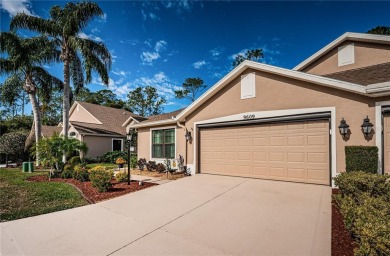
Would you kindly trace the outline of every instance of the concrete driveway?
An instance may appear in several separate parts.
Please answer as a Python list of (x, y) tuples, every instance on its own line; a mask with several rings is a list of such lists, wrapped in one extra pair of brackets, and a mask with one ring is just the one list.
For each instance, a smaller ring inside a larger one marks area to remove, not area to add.
[(325, 186), (208, 175), (196, 175), (191, 177), (168, 183), (97, 204), (5, 223), (1, 223), (1, 255), (186, 255), (218, 255), (222, 254), (233, 255), (331, 255), (331, 188)]

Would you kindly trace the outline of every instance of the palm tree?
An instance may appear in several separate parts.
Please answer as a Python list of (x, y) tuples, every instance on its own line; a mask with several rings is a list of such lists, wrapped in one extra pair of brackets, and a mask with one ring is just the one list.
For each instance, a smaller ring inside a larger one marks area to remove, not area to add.
[[(51, 75), (47, 71), (40, 66), (45, 63), (49, 63), (55, 61), (59, 61), (59, 56), (60, 52), (56, 50), (54, 43), (44, 36), (28, 38), (22, 38), (11, 32), (0, 32), (0, 53), (8, 55), (6, 58), (0, 57), (0, 75), (9, 74), (9, 76), (4, 83), (11, 83), (17, 81), (23, 81), (22, 85), (29, 97), (32, 107), (34, 120), (35, 136), (36, 142), (38, 142), (41, 136), (41, 118), (37, 96), (39, 90), (49, 95), (54, 87), (58, 88), (62, 87), (62, 81)], [(37, 164), (39, 161), (39, 157), (37, 152)]]
[[(88, 2), (83, 2), (75, 3), (69, 2), (62, 8), (56, 5), (50, 9), (50, 19), (45, 19), (28, 15), (24, 13), (17, 14), (11, 21), (11, 29), (20, 28), (29, 29), (51, 37), (56, 41), (61, 50), (61, 59), (64, 64), (63, 71), (64, 75), (63, 104), (63, 134), (66, 139), (69, 131), (70, 85), (70, 77), (76, 92), (83, 87), (84, 83), (90, 83), (92, 79), (92, 70), (97, 72), (105, 85), (108, 85), (109, 81), (108, 71), (111, 67), (111, 57), (110, 53), (103, 43), (99, 43), (92, 40), (79, 37), (81, 30), (86, 27), (89, 21), (98, 16), (103, 16), (104, 13), (96, 3)], [(86, 76), (84, 82), (84, 71)]]

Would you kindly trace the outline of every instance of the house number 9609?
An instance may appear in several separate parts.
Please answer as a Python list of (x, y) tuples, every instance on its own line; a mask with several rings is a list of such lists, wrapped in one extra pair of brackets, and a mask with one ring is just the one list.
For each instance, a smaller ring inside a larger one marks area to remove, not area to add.
[(254, 119), (255, 117), (255, 115), (254, 114), (250, 114), (248, 115), (243, 115), (243, 119), (248, 120), (250, 119)]

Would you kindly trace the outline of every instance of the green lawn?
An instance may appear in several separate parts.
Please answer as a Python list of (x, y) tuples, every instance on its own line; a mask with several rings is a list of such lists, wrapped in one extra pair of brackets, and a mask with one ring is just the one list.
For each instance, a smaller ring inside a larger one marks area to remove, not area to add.
[(40, 171), (32, 173), (22, 173), (20, 169), (10, 169), (0, 168), (0, 220), (1, 222), (23, 218), (73, 208), (89, 204), (79, 193), (76, 189), (68, 184), (55, 182), (28, 182), (25, 178), (35, 175), (47, 175), (47, 172)]

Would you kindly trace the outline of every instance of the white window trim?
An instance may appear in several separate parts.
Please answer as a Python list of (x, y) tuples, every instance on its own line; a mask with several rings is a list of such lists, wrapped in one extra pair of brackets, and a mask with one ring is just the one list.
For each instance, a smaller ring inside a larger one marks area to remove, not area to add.
[(149, 132), (150, 134), (150, 142), (149, 146), (150, 154), (150, 159), (151, 161), (155, 161), (160, 162), (166, 159), (167, 158), (153, 158), (152, 155), (152, 131), (156, 130), (160, 130), (173, 129), (175, 130), (175, 146), (174, 159), (176, 159), (177, 147), (177, 127), (175, 126), (165, 126), (167, 127), (152, 128), (151, 127)]
[(116, 138), (112, 138), (112, 147), (111, 151), (113, 152), (114, 151), (113, 148), (114, 144), (113, 146), (113, 141), (116, 140), (120, 140), (121, 142), (121, 151), (123, 151), (123, 145), (124, 147), (123, 143), (123, 139)]
[(384, 101), (382, 102), (376, 102), (375, 105), (375, 137), (376, 145), (378, 148), (378, 159), (379, 157), (378, 166), (378, 173), (381, 174), (382, 172), (382, 149), (383, 151), (382, 142), (382, 131), (383, 127), (382, 118), (382, 106), (390, 105), (390, 101)]
[[(191, 173), (195, 175), (197, 168), (197, 164), (198, 158), (197, 154), (198, 150), (197, 139), (197, 125), (207, 123), (213, 123), (231, 121), (236, 121), (243, 120), (243, 115), (250, 115), (254, 114), (258, 118), (265, 118), (283, 116), (314, 113), (323, 112), (331, 112), (331, 132), (330, 130), (331, 138), (331, 148), (330, 146), (331, 154), (331, 162), (330, 166), (331, 178), (335, 177), (337, 174), (336, 170), (337, 168), (337, 158), (336, 151), (337, 147), (336, 142), (336, 131), (338, 131), (336, 128), (336, 107), (324, 107), (322, 108), (316, 108), (294, 109), (281, 110), (269, 111), (264, 111), (243, 113), (212, 119), (199, 121), (194, 123), (193, 130), (194, 130), (193, 137), (194, 149), (193, 164), (188, 165), (191, 169)], [(332, 180), (332, 187), (335, 187), (333, 179)]]

